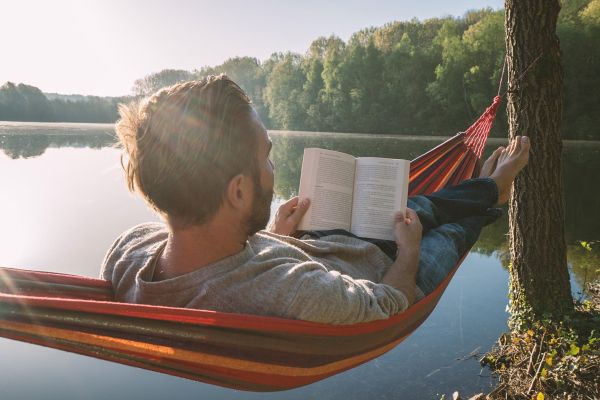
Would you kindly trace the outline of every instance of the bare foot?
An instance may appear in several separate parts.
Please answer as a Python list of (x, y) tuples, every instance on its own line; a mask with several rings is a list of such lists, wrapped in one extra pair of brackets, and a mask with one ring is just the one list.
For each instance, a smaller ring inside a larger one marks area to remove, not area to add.
[(505, 148), (501, 146), (496, 149), (484, 163), (482, 167), (480, 172), (479, 177), (489, 177), (496, 168), (497, 160), (501, 153)]
[(519, 172), (527, 165), (529, 157), (530, 143), (529, 138), (525, 136), (516, 136), (510, 143), (507, 148), (502, 150), (497, 158), (496, 167), (489, 176), (497, 183), (499, 193), (498, 204), (503, 204), (507, 202), (509, 197), (512, 183)]

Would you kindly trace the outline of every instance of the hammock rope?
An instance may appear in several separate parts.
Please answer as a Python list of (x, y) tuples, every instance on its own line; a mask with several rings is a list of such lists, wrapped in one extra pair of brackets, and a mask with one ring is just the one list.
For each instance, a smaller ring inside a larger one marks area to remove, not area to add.
[[(242, 390), (261, 391), (285, 390), (309, 384), (354, 367), (379, 356), (395, 347), (421, 325), (433, 310), (463, 259), (434, 291), (405, 311), (384, 320), (348, 325), (332, 325), (296, 320), (189, 309), (114, 302), (110, 282), (81, 276), (0, 267), (0, 336), (181, 377)], [(411, 162), (409, 195), (430, 193), (479, 174), (479, 161), (501, 100), (497, 95), (489, 108), (465, 131), (459, 133)]]

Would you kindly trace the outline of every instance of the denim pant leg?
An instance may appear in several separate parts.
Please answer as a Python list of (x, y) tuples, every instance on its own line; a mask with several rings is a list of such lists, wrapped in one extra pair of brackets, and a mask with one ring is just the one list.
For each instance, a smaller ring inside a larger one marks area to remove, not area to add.
[(463, 255), (470, 249), (477, 240), (482, 228), (498, 218), (490, 215), (466, 217), (456, 222), (447, 223), (431, 229), (423, 235), (420, 247), (419, 267), (416, 282), (418, 287), (426, 294), (431, 293), (446, 277), (454, 268)]
[(498, 190), (494, 181), (488, 178), (478, 178), (465, 181), (456, 186), (443, 189), (430, 195), (410, 197), (408, 206), (416, 211), (423, 226), (423, 236), (420, 249), (419, 270), (417, 276), (417, 284), (425, 294), (431, 293), (443, 280), (456, 265), (465, 252), (476, 242), (483, 227), (491, 223), (501, 216), (502, 212), (499, 208), (492, 208), (498, 197)]
[(445, 188), (428, 195), (413, 196), (408, 199), (408, 207), (416, 211), (423, 226), (424, 233), (431, 229), (446, 223), (455, 222), (463, 218), (476, 215), (487, 215), (498, 199), (498, 191), (496, 183), (490, 178), (477, 178), (464, 181), (455, 186)]

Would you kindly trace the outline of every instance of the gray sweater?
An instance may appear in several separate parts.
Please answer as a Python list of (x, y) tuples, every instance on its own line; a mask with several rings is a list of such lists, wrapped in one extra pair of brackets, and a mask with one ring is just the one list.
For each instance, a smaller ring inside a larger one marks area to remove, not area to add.
[(250, 237), (243, 251), (179, 277), (153, 282), (152, 278), (157, 259), (166, 244), (168, 232), (164, 224), (148, 223), (137, 226), (122, 234), (109, 249), (102, 266), (101, 277), (112, 281), (116, 300), (126, 302), (203, 309), (232, 313), (253, 314), (337, 324), (348, 324), (386, 318), (408, 308), (407, 298), (402, 292), (388, 285), (378, 283), (392, 262), (377, 246), (361, 240), (341, 235), (326, 236), (318, 240), (301, 240), (262, 231)]

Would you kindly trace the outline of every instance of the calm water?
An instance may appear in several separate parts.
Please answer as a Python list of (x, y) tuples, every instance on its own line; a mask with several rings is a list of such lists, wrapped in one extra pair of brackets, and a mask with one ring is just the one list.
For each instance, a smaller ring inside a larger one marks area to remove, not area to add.
[[(381, 399), (436, 399), (455, 390), (468, 395), (488, 389), (493, 383), (487, 370), (481, 370), (477, 360), (506, 328), (507, 273), (502, 263), (506, 248), (507, 219), (504, 218), (486, 230), (459, 270), (434, 313), (411, 337), (389, 353), (362, 366), (306, 387), (279, 393), (250, 393), (231, 390), (0, 338), (0, 397), (4, 399), (33, 398), (58, 399), (103, 399), (112, 397), (134, 399), (191, 398), (242, 399), (372, 398)], [(107, 125), (0, 124), (0, 265), (96, 276), (105, 251), (117, 235), (132, 225), (156, 218), (139, 199), (126, 191), (119, 163), (119, 151), (113, 148), (112, 127)], [(584, 144), (565, 144), (565, 173), (567, 192), (567, 235), (574, 293), (578, 295), (583, 282), (592, 278), (600, 265), (597, 253), (588, 254), (577, 244), (578, 240), (600, 240), (600, 205), (599, 200), (600, 143), (588, 142)], [(410, 159), (439, 143), (439, 138), (423, 138), (271, 132), (274, 144), (273, 159), (276, 166), (276, 199), (273, 206), (297, 192), (302, 148), (312, 146), (341, 150), (359, 156), (378, 156)]]

